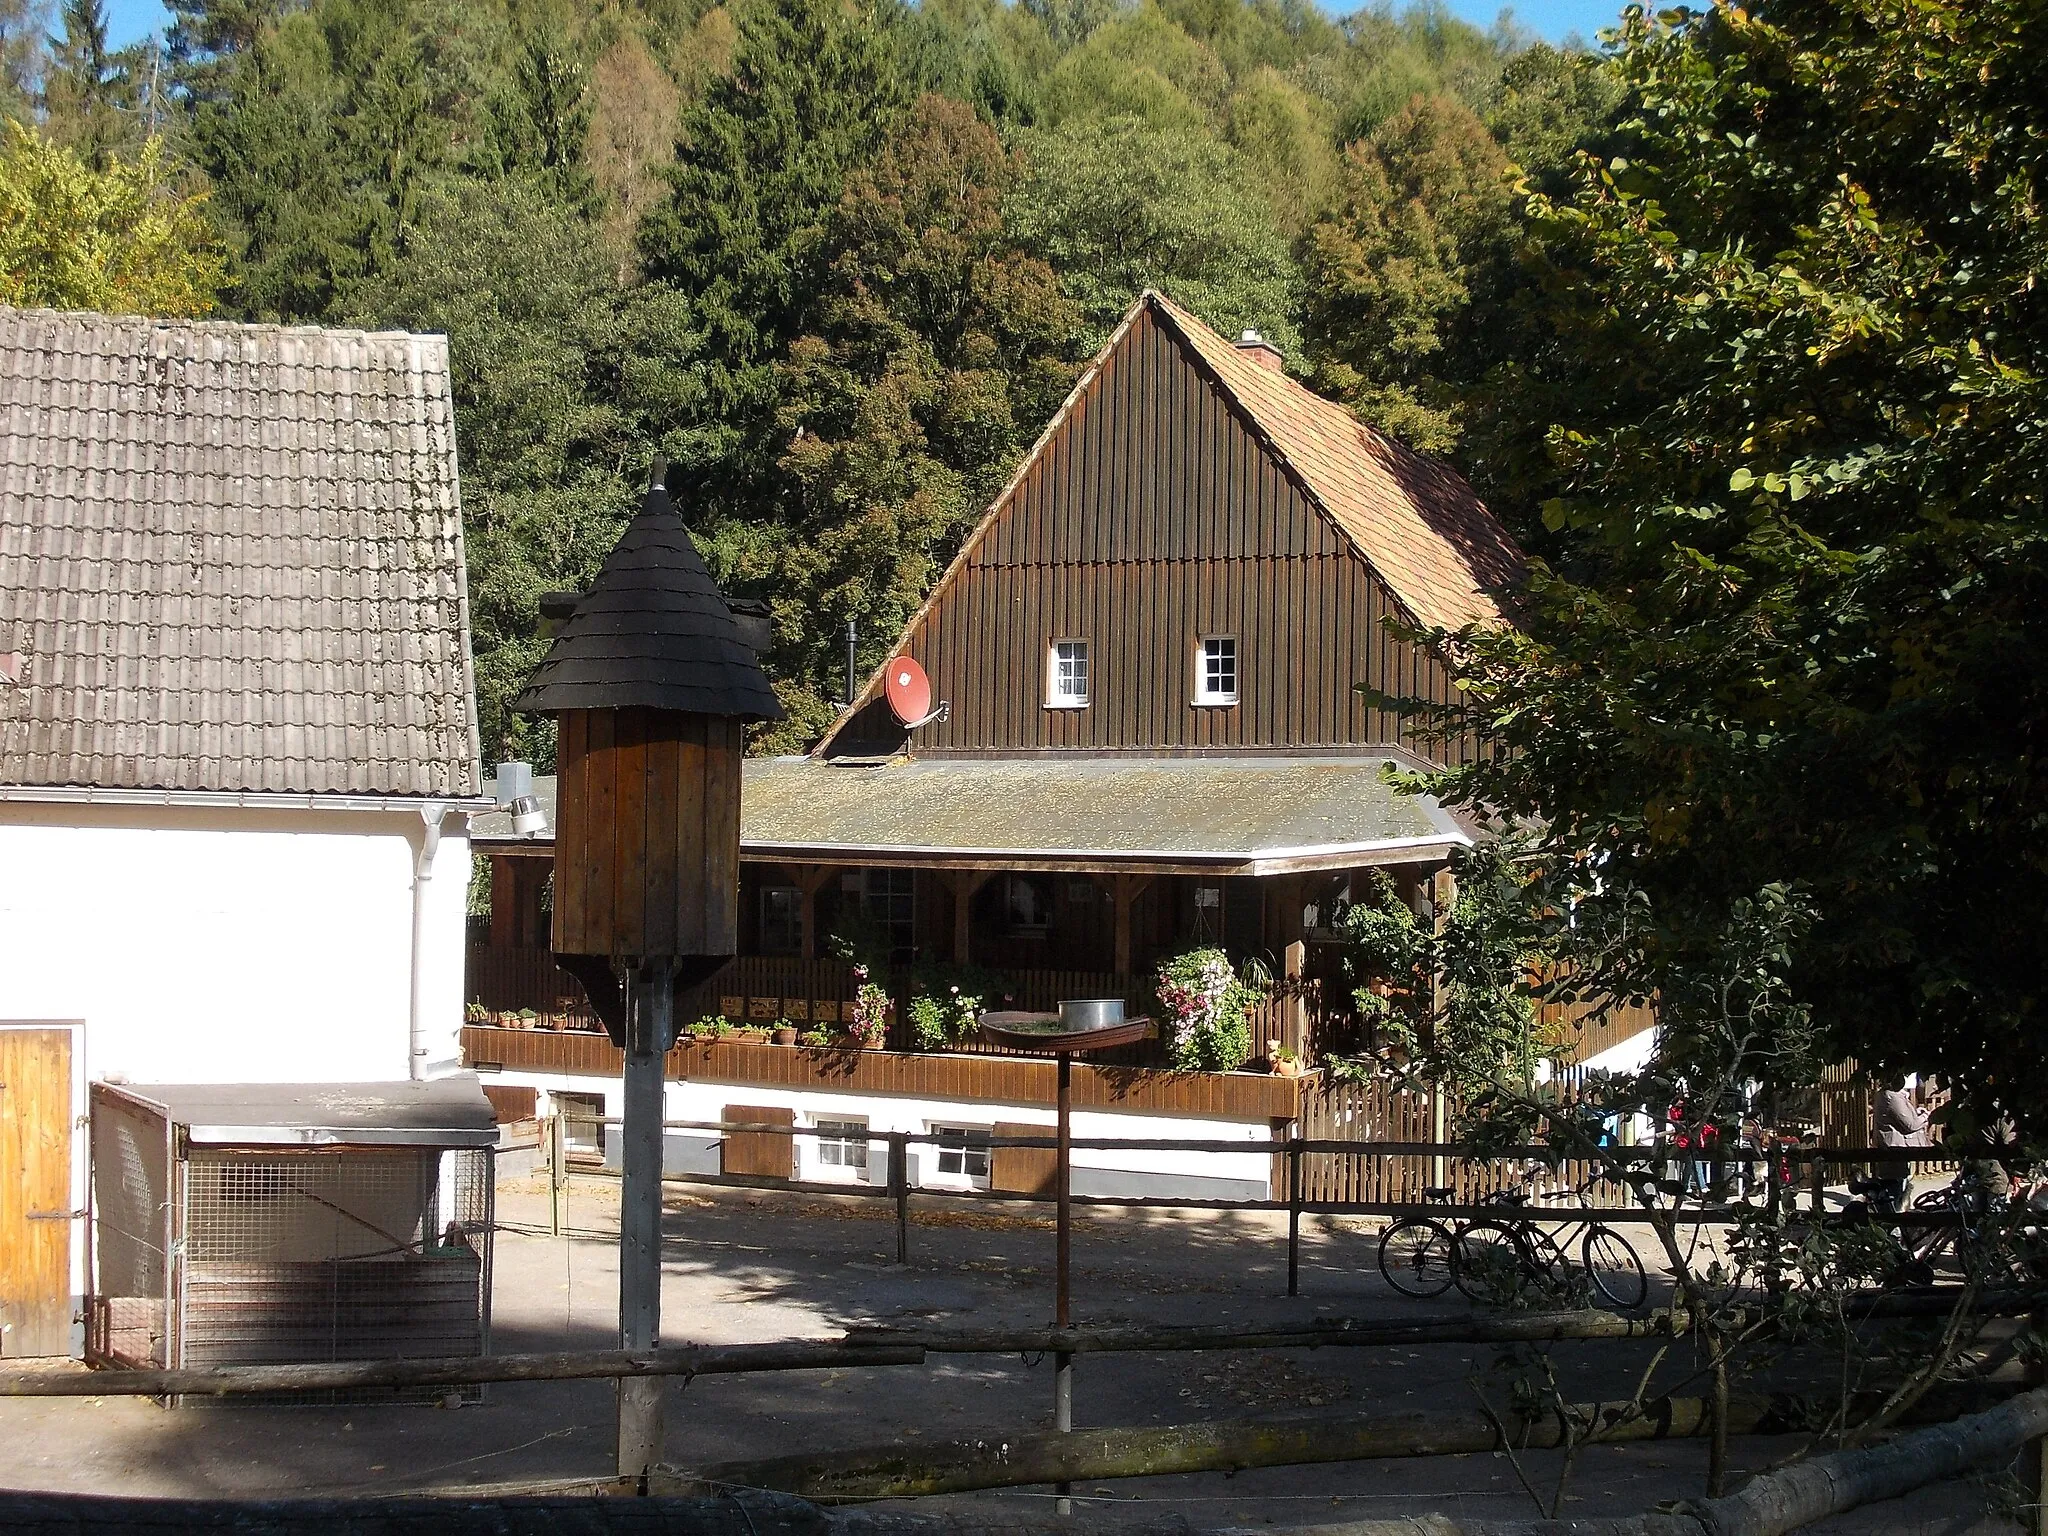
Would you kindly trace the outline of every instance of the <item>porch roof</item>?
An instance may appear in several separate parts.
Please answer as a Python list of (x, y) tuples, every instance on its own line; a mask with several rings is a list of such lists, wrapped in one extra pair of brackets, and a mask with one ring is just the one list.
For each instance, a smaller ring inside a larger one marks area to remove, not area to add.
[[(1009, 758), (894, 759), (861, 765), (810, 758), (750, 759), (744, 764), (741, 849), (746, 861), (977, 868), (1025, 867), (1260, 875), (1365, 864), (1433, 861), (1471, 840), (1433, 800), (1398, 794), (1382, 775), (1387, 757), (1246, 755), (1188, 758), (1053, 755)], [(486, 814), (473, 824), (473, 841), (479, 852), (549, 852), (551, 840), (513, 838), (507, 816)], [(534, 785), (553, 822), (552, 780)]]

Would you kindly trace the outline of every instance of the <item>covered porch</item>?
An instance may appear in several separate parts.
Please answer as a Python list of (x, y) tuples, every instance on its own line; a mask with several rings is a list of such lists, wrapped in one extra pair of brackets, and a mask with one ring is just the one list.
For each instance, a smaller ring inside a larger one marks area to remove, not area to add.
[[(863, 764), (803, 759), (749, 760), (743, 778), (739, 959), (693, 1000), (703, 1014), (823, 1022), (854, 992), (850, 967), (833, 957), (851, 942), (886, 959), (904, 991), (913, 972), (953, 966), (1001, 974), (1007, 1006), (1040, 1010), (1075, 995), (1121, 996), (1146, 1009), (1158, 963), (1195, 947), (1223, 947), (1239, 964), (1256, 958), (1276, 980), (1257, 1039), (1277, 1039), (1312, 1061), (1322, 997), (1344, 1003), (1337, 912), (1382, 874), (1412, 900), (1467, 834), (1427, 798), (1397, 793), (1382, 755), (1157, 757), (1063, 754), (1041, 757), (902, 759)], [(581, 1001), (547, 954), (550, 839), (516, 836), (487, 816), (475, 827), (474, 848), (492, 861), (490, 919), (472, 938), (469, 997), (494, 1012), (516, 1007), (581, 1023)], [(552, 780), (535, 784), (552, 821)]]

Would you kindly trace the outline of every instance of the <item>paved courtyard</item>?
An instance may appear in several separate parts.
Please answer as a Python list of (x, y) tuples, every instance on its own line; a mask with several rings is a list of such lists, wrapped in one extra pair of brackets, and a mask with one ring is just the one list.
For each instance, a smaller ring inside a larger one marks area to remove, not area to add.
[[(612, 1407), (605, 1383), (493, 1385), (482, 1404), (459, 1407), (204, 1407), (170, 1411), (129, 1398), (0, 1400), (0, 1484), (24, 1489), (233, 1496), (397, 1491), (604, 1476), (611, 1457)], [(833, 1336), (850, 1325), (1036, 1326), (1050, 1320), (1052, 1240), (1049, 1219), (954, 1205), (918, 1213), (909, 1267), (894, 1264), (895, 1235), (887, 1202), (671, 1187), (663, 1284), (666, 1339), (715, 1343)], [(1458, 1307), (1456, 1295), (1424, 1304), (1391, 1293), (1373, 1267), (1376, 1238), (1365, 1221), (1310, 1223), (1300, 1299), (1285, 1297), (1284, 1216), (1147, 1212), (1083, 1217), (1075, 1243), (1076, 1319), (1086, 1322), (1212, 1323), (1435, 1315)], [(669, 1390), (668, 1458), (679, 1465), (1050, 1428), (1051, 1362), (1014, 1357), (946, 1356), (927, 1366), (710, 1378)], [(1162, 1423), (1290, 1410), (1472, 1408), (1476, 1381), (1505, 1402), (1493, 1346), (1084, 1357), (1077, 1366), (1077, 1425)], [(1479, 1455), (1137, 1480), (1076, 1490), (1092, 1498), (1161, 1500), (1211, 1524), (1307, 1523), (1430, 1512), (1505, 1519), (1536, 1513), (1507, 1457)], [(592, 1176), (573, 1180), (565, 1238), (550, 1237), (545, 1185), (519, 1180), (501, 1191), (493, 1345), (498, 1352), (614, 1345), (616, 1183)], [(1571, 1482), (1570, 1515), (1626, 1514), (1702, 1490), (1703, 1444), (1677, 1442), (1587, 1451)], [(1992, 1490), (1975, 1482), (1939, 1488), (1812, 1529), (1951, 1535), (2017, 1529), (1995, 1516)], [(1563, 1383), (1576, 1397), (1623, 1395), (1650, 1357), (1640, 1344), (1582, 1343), (1556, 1347)], [(1744, 1465), (1766, 1465), (1794, 1448), (1784, 1440), (1737, 1441)], [(1543, 1488), (1557, 1476), (1554, 1453), (1531, 1453), (1523, 1470)], [(1682, 1344), (1668, 1356), (1659, 1378), (1674, 1383), (1694, 1368)], [(1039, 1503), (1044, 1490), (957, 1497)]]

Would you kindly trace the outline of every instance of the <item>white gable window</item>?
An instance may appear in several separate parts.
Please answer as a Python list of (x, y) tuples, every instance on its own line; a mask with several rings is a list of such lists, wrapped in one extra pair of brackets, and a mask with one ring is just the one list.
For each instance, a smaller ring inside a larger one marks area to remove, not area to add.
[(1047, 708), (1084, 708), (1089, 703), (1090, 687), (1089, 643), (1086, 639), (1055, 639), (1050, 646), (1048, 661)]
[(1200, 638), (1195, 651), (1195, 704), (1199, 706), (1235, 705), (1239, 697), (1238, 666), (1238, 642), (1234, 635), (1212, 635)]

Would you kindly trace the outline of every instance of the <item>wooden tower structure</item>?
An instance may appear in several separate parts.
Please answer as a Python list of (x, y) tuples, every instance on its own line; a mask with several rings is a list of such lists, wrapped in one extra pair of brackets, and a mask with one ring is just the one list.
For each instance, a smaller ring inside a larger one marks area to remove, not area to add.
[[(663, 1057), (675, 1040), (674, 993), (705, 978), (736, 953), (741, 765), (745, 721), (781, 718), (782, 710), (671, 502), (658, 464), (644, 502), (512, 707), (558, 719), (558, 790), (552, 945), (557, 961), (583, 983), (614, 1042), (624, 1049), (620, 1344), (626, 1350), (650, 1350), (658, 1344)], [(662, 1451), (661, 1378), (622, 1378), (619, 1384), (619, 1475), (643, 1480)]]

